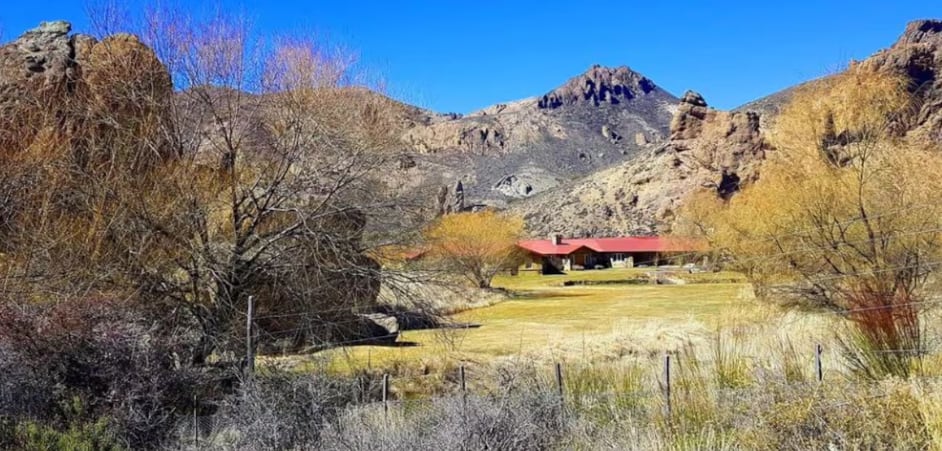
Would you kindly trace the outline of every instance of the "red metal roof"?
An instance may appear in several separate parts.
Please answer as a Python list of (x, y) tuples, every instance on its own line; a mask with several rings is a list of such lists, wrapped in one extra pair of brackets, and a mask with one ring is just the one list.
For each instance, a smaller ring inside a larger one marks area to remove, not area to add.
[(559, 245), (554, 245), (551, 240), (526, 240), (518, 242), (518, 246), (531, 252), (541, 255), (568, 255), (583, 247), (599, 253), (675, 252), (692, 252), (706, 249), (705, 244), (697, 240), (674, 237), (610, 237), (608, 238), (562, 239)]

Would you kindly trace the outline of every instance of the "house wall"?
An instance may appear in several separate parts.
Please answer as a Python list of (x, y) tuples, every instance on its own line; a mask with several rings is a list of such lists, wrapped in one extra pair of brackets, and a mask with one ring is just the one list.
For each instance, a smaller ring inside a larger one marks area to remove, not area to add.
[(610, 260), (610, 264), (612, 268), (634, 268), (634, 256), (630, 253), (610, 253), (606, 254)]
[(522, 272), (538, 272), (542, 271), (543, 257), (539, 255), (528, 253), (523, 258), (518, 270)]

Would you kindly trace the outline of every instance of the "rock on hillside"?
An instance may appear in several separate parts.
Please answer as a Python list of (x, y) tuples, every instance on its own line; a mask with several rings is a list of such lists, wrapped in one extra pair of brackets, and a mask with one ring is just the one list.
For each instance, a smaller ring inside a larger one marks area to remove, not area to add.
[(671, 122), (669, 142), (651, 146), (636, 159), (599, 172), (540, 196), (513, 205), (512, 209), (524, 215), (530, 234), (543, 236), (553, 233), (563, 233), (569, 236), (605, 236), (631, 234), (648, 234), (669, 231), (678, 209), (689, 195), (699, 190), (712, 190), (722, 197), (732, 196), (742, 185), (758, 179), (761, 164), (770, 148), (761, 135), (758, 114), (751, 112), (725, 112), (711, 109), (699, 94), (689, 91), (684, 96)]
[(917, 109), (908, 133), (912, 137), (923, 141), (938, 148), (942, 148), (942, 20), (920, 20), (909, 23), (901, 37), (889, 48), (881, 51), (860, 63), (863, 67), (891, 71), (908, 77), (910, 81), (910, 88), (917, 100)]
[(116, 117), (159, 117), (172, 90), (170, 75), (151, 50), (134, 36), (123, 34), (108, 37), (100, 42), (89, 36), (71, 33), (71, 24), (60, 22), (43, 22), (39, 27), (25, 33), (14, 41), (0, 47), (0, 150), (11, 151), (27, 149), (38, 136), (49, 140), (58, 135), (75, 140), (81, 131), (88, 132), (93, 127), (83, 127), (82, 121), (97, 114), (110, 114)]
[[(762, 135), (767, 121), (772, 122), (794, 92), (824, 80), (819, 78), (782, 91), (742, 106), (730, 113), (709, 109), (699, 95), (688, 91), (671, 121), (670, 142), (652, 147), (636, 159), (588, 176), (533, 199), (515, 204), (511, 208), (524, 214), (529, 228), (535, 236), (559, 232), (574, 236), (658, 233), (669, 231), (677, 211), (691, 194), (700, 190), (709, 190), (724, 198), (731, 196), (742, 186), (757, 180), (766, 154), (772, 149)], [(856, 64), (875, 70), (893, 71), (909, 78), (910, 88), (917, 100), (914, 115), (901, 132), (910, 138), (942, 149), (942, 20), (921, 20), (910, 23), (895, 44)]]
[(561, 86), (541, 96), (493, 106), (464, 116), (438, 117), (426, 124), (417, 124), (402, 134), (403, 147), (415, 163), (403, 175), (434, 194), (440, 186), (452, 187), (461, 181), (470, 205), (482, 203), (500, 206), (513, 199), (528, 197), (552, 188), (562, 182), (632, 158), (648, 142), (662, 141), (667, 135), (672, 112), (677, 99), (657, 86), (650, 80), (626, 67), (612, 68), (594, 66), (585, 73), (571, 79)]

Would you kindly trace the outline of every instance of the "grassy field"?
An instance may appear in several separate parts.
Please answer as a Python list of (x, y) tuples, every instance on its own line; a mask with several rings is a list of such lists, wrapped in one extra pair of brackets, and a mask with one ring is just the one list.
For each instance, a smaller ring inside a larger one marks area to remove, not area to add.
[[(467, 311), (452, 316), (451, 321), (472, 327), (440, 330), (405, 331), (400, 336), (398, 346), (354, 346), (331, 351), (317, 358), (328, 357), (333, 368), (340, 371), (401, 366), (422, 366), (428, 372), (448, 361), (480, 363), (520, 356), (538, 360), (594, 361), (616, 361), (623, 358), (651, 356), (677, 350), (686, 344), (706, 341), (717, 324), (727, 322), (732, 318), (749, 318), (758, 322), (763, 316), (747, 285), (729, 273), (682, 275), (695, 283), (678, 285), (620, 284), (647, 274), (646, 269), (612, 269), (610, 270), (572, 272), (566, 275), (546, 276), (531, 274), (498, 277), (493, 285), (511, 292), (510, 300), (491, 306)], [(566, 281), (596, 283), (565, 286)]]

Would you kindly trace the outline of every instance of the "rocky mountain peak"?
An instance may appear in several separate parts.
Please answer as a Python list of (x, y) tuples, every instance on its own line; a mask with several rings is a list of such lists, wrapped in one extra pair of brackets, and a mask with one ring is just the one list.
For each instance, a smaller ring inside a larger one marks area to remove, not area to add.
[(682, 98), (672, 119), (670, 126), (670, 137), (674, 140), (690, 139), (698, 137), (701, 132), (703, 122), (706, 121), (712, 112), (704, 98), (698, 93), (689, 89)]
[(938, 43), (942, 42), (942, 20), (919, 20), (908, 23), (904, 32), (896, 44), (896, 46), (933, 42)]
[(695, 91), (689, 90), (686, 91), (681, 100), (682, 104), (687, 104), (695, 106), (705, 107), (708, 105), (702, 95)]
[(539, 109), (552, 109), (568, 105), (586, 103), (596, 106), (603, 104), (618, 104), (647, 94), (657, 89), (656, 85), (649, 79), (625, 66), (612, 68), (594, 65), (586, 72), (569, 80), (561, 86), (541, 97), (538, 102)]

